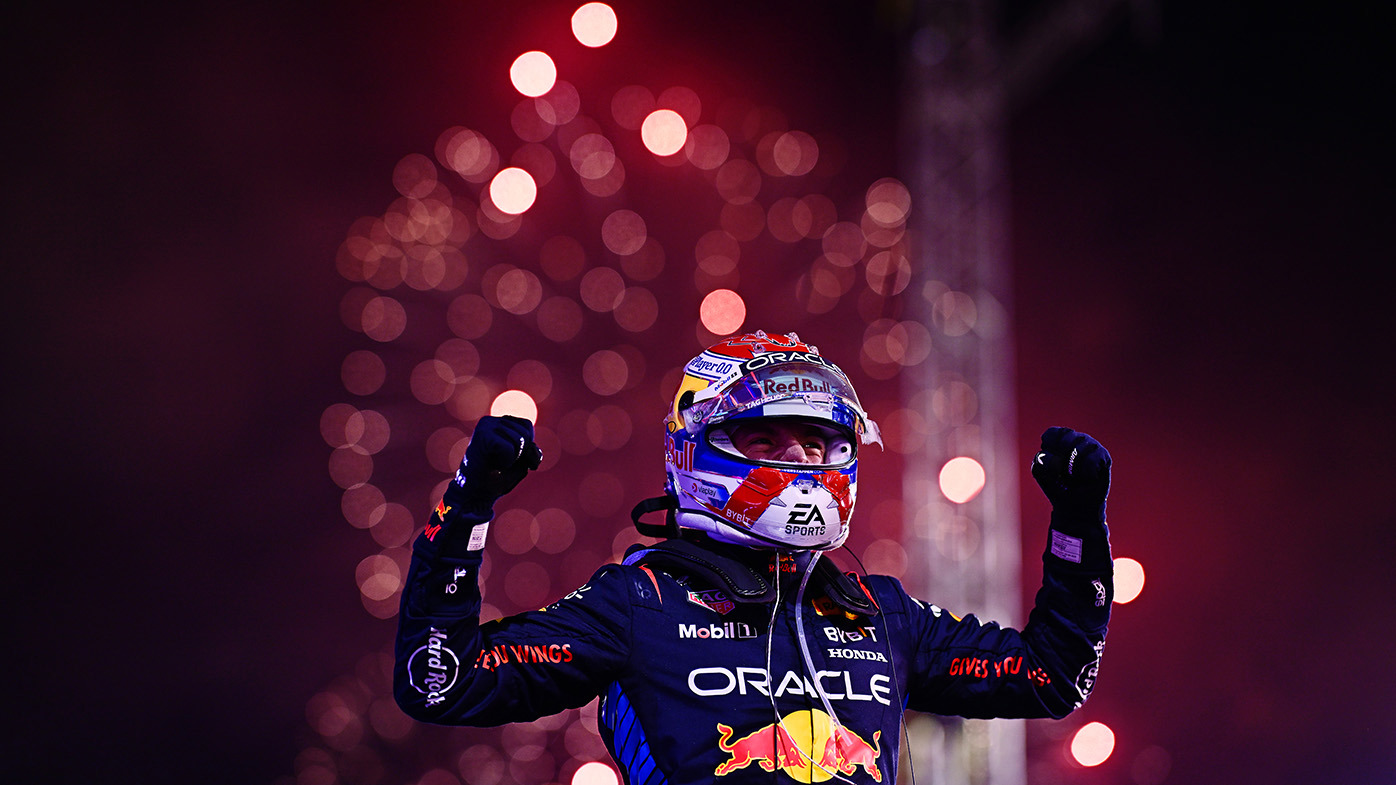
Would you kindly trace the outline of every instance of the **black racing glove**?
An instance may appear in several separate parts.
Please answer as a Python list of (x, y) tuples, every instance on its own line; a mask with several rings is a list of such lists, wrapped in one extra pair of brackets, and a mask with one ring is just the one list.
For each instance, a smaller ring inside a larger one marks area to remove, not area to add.
[(518, 485), (528, 472), (538, 468), (542, 459), (542, 451), (534, 442), (533, 424), (526, 419), (506, 415), (482, 417), (477, 424), (460, 466), (424, 532), (424, 536), (444, 551), (477, 550), (483, 547), (485, 526), (492, 518), (494, 503)]
[(1031, 473), (1053, 506), (1053, 527), (1072, 533), (1079, 533), (1086, 527), (1104, 522), (1106, 518), (1106, 502), (1110, 484), (1111, 457), (1106, 449), (1093, 437), (1064, 427), (1054, 427), (1046, 430), (1041, 437), (1041, 450), (1034, 456)]

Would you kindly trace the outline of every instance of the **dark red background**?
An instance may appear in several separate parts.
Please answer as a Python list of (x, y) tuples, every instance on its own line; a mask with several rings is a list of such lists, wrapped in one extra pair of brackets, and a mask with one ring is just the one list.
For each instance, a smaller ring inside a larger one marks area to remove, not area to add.
[[(316, 421), (342, 394), (338, 363), (361, 339), (340, 324), (334, 254), (350, 223), (392, 200), (391, 167), (456, 123), (499, 128), (515, 100), (498, 69), (523, 49), (550, 45), (573, 3), (423, 3), (203, 4), (137, 12), (121, 7), (64, 7), (16, 19), (6, 48), (5, 351), (4, 417), (10, 481), (4, 593), (10, 638), (3, 763), (9, 782), (268, 782), (292, 773), (308, 698), (392, 633), (361, 609), (351, 574), (371, 545), (342, 521)], [(1127, 753), (1158, 744), (1173, 758), (1169, 783), (1396, 783), (1391, 566), (1396, 551), (1391, 474), (1390, 194), (1387, 47), (1373, 18), (1308, 5), (1160, 3), (1155, 22), (1116, 20), (1102, 41), (1065, 62), (1013, 113), (1009, 134), (1021, 445), (1026, 456), (1040, 427), (1065, 422), (1099, 435), (1117, 459), (1111, 515), (1117, 553), (1142, 560), (1150, 581), (1139, 601), (1118, 609), (1096, 695), (1079, 718), (1106, 721), (1120, 734), (1120, 757), (1079, 781), (1131, 783)], [(850, 150), (850, 184), (904, 172), (908, 142), (896, 135), (906, 32), (892, 3), (617, 3), (623, 31), (653, 43), (642, 63), (618, 57), (588, 77), (740, 92), (784, 109), (796, 125), (886, 142)], [(1038, 3), (1006, 6), (1005, 35), (1010, 44)], [(1035, 489), (1024, 483), (1025, 520), (1042, 519)]]

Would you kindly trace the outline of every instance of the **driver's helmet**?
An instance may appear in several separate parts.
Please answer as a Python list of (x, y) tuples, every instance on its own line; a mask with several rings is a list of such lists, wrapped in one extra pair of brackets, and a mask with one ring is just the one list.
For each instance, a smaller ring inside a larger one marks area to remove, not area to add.
[[(862, 408), (846, 375), (793, 333), (775, 337), (760, 331), (723, 340), (688, 362), (666, 421), (666, 491), (677, 502), (676, 521), (679, 527), (702, 531), (718, 541), (779, 550), (824, 550), (838, 547), (846, 540), (855, 499), (858, 444), (881, 442), (877, 427)], [(773, 418), (821, 436), (824, 446), (819, 463), (748, 458), (732, 443), (733, 432), (759, 418)]]

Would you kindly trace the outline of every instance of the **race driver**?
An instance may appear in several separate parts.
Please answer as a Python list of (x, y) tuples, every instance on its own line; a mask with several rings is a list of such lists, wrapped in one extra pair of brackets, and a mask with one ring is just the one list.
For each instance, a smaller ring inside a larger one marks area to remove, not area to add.
[[(857, 450), (881, 439), (843, 371), (797, 337), (755, 333), (720, 341), (689, 362), (665, 422), (666, 494), (638, 505), (633, 516), (641, 531), (661, 537), (657, 544), (633, 547), (621, 564), (604, 564), (586, 584), (544, 609), (481, 624), (477, 575), (495, 503), (541, 463), (530, 421), (507, 416), (481, 418), (458, 471), (416, 542), (402, 602), (396, 646), (395, 696), (405, 713), (425, 723), (482, 726), (531, 720), (600, 699), (600, 734), (629, 785), (670, 783), (895, 782), (903, 709), (967, 717), (1062, 717), (1083, 703), (1094, 684), (1114, 589), (1105, 515), (1111, 457), (1095, 439), (1063, 427), (1046, 430), (1031, 471), (1053, 506), (1041, 591), (1022, 631), (950, 612), (908, 595), (895, 577), (839, 572), (823, 554), (845, 542), (857, 493)], [(663, 511), (665, 524), (644, 523), (642, 515)]]

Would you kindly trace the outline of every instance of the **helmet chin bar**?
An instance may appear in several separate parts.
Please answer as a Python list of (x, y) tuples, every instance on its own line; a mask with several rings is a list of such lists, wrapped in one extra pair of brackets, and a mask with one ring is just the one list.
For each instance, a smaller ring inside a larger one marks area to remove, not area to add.
[[(715, 540), (729, 544), (767, 550), (787, 552), (832, 550), (841, 546), (847, 537), (847, 530), (832, 541), (824, 544), (798, 546), (763, 538), (734, 524), (721, 516), (708, 512), (682, 508), (675, 511), (675, 520), (679, 528), (700, 531)], [(720, 525), (712, 526), (713, 521)]]

